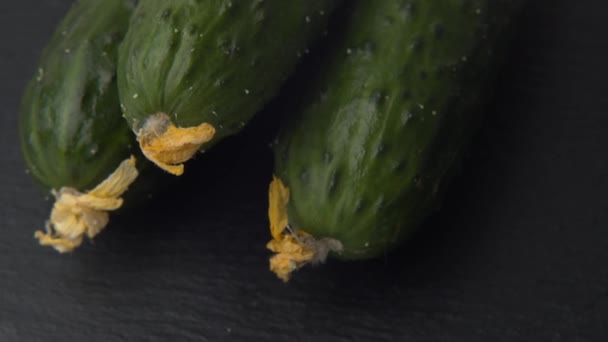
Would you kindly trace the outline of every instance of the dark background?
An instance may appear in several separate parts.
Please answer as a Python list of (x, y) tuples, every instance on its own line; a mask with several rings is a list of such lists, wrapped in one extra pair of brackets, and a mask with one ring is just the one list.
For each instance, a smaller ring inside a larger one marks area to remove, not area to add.
[(255, 119), (242, 135), (227, 141), (189, 165), (187, 175), (148, 207), (113, 216), (112, 224), (92, 243), (69, 255), (60, 255), (49, 248), (38, 247), (32, 233), (43, 226), (51, 205), (26, 173), (16, 134), (18, 105), (24, 84), (34, 74), (40, 51), (71, 2), (67, 0), (19, 0), (0, 3), (0, 130), (0, 341), (215, 341), (222, 340), (289, 341), (395, 340), (420, 341), (608, 341), (608, 94), (608, 4), (604, 1), (532, 1), (521, 18), (508, 63), (500, 79), (496, 98), (490, 105), (482, 131), (476, 139), (462, 175), (456, 179), (442, 208), (404, 248), (379, 260), (345, 263), (333, 261), (318, 267), (301, 269), (287, 286), (268, 271), (266, 193), (273, 162), (268, 144), (274, 135), (276, 103)]

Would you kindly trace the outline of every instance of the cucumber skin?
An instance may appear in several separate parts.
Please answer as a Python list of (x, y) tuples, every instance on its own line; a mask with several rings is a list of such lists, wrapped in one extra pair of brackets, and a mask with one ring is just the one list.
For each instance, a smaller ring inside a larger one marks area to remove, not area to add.
[(485, 86), (499, 57), (493, 51), (505, 41), (504, 33), (510, 18), (522, 2), (503, 0), (488, 0), (404, 1), (386, 0), (382, 1), (359, 1), (352, 3), (352, 13), (338, 39), (323, 60), (326, 64), (313, 86), (307, 104), (283, 127), (275, 147), (275, 174), (290, 188), (291, 196), (288, 207), (289, 224), (296, 230), (302, 230), (318, 238), (330, 237), (340, 241), (345, 249), (336, 257), (344, 259), (364, 259), (382, 255), (397, 245), (416, 229), (438, 203), (446, 183), (479, 121)]
[(274, 95), (293, 69), (309, 43), (322, 34), (330, 12), (341, 0), (256, 0), (252, 1), (188, 0), (143, 0), (136, 9), (126, 37), (120, 49), (118, 80), (124, 115), (136, 134), (148, 116), (161, 112), (168, 114), (177, 126), (190, 127), (206, 122), (216, 127), (216, 136), (203, 147), (208, 148), (224, 137), (240, 131), (251, 117)]
[(119, 164), (131, 154), (131, 146), (137, 146), (128, 127), (122, 119), (116, 79), (117, 48), (127, 29), (130, 16), (134, 7), (134, 1), (124, 0), (81, 0), (74, 3), (53, 34), (40, 59), (38, 73), (29, 83), (23, 96), (19, 121), (19, 133), (23, 155), (31, 175), (44, 187), (58, 189), (65, 186), (81, 190), (90, 190), (108, 176)]

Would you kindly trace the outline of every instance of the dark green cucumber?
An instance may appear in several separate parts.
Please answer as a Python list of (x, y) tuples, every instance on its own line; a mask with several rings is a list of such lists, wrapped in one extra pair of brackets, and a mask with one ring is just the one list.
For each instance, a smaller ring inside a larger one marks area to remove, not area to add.
[[(497, 59), (495, 48), (504, 42), (503, 31), (520, 2), (507, 0), (456, 0), (434, 1), (383, 0), (383, 1), (353, 1), (348, 21), (323, 60), (325, 64), (313, 86), (308, 101), (284, 127), (278, 139), (275, 174), (289, 188), (288, 221), (290, 228), (281, 235), (274, 233), (276, 245), (268, 247), (281, 254), (285, 248), (277, 247), (286, 236), (295, 233), (304, 250), (315, 247), (308, 236), (334, 242), (325, 249), (334, 250), (336, 256), (346, 259), (362, 259), (382, 255), (409, 235), (429, 213), (438, 200), (446, 179), (474, 130), (484, 97), (484, 89)], [(282, 256), (291, 270), (298, 267), (302, 262), (287, 257), (285, 252)]]
[(58, 188), (67, 186), (82, 190), (91, 189), (110, 174), (130, 153), (129, 145), (133, 143), (129, 130), (121, 116), (120, 105), (116, 83), (116, 65), (118, 45), (127, 29), (133, 2), (124, 0), (80, 0), (73, 5), (52, 36), (42, 55), (37, 74), (29, 83), (23, 97), (20, 118), (20, 135), (23, 154), (31, 174), (46, 188)]
[(42, 54), (37, 75), (29, 82), (22, 101), (19, 132), (23, 154), (29, 171), (33, 177), (47, 189), (52, 188), (57, 198), (45, 233), (39, 232), (35, 233), (42, 244), (50, 245), (63, 252), (72, 250), (82, 242), (84, 236), (93, 237), (108, 223), (107, 211), (116, 209), (122, 205), (121, 195), (138, 175), (133, 158), (129, 158), (136, 145), (129, 128), (122, 118), (116, 78), (118, 46), (125, 34), (134, 5), (134, 1), (124, 0), (80, 0), (73, 5), (54, 33)]
[[(164, 131), (169, 123), (182, 127), (196, 127), (206, 123), (211, 126), (213, 139), (203, 147), (208, 148), (225, 137), (241, 130), (247, 122), (277, 91), (314, 39), (322, 34), (328, 15), (340, 0), (271, 0), (233, 1), (150, 0), (140, 2), (134, 14), (129, 30), (120, 50), (118, 80), (124, 115), (143, 145), (142, 136), (147, 135), (147, 127), (155, 134)], [(196, 147), (180, 158), (148, 157), (170, 172), (180, 175), (183, 169), (175, 170), (170, 166), (178, 165), (190, 158), (203, 143), (198, 142)], [(151, 119), (156, 123), (160, 114), (162, 123), (149, 126)]]

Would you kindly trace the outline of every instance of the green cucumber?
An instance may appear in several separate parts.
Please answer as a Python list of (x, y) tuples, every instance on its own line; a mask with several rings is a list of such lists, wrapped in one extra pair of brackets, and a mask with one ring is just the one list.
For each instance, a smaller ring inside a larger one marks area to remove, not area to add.
[(322, 33), (330, 13), (340, 0), (256, 0), (252, 1), (206, 0), (202, 1), (180, 0), (148, 0), (139, 3), (119, 53), (118, 83), (124, 115), (138, 139), (144, 155), (168, 172), (178, 175), (183, 172), (183, 163), (192, 157), (203, 145), (207, 149), (222, 139), (241, 130), (252, 116), (273, 96), (294, 68), (300, 57), (308, 51), (307, 46)]
[(505, 41), (503, 34), (511, 17), (520, 2), (507, 0), (456, 0), (434, 1), (382, 0), (384, 1), (354, 1), (347, 21), (324, 59), (324, 65), (307, 101), (283, 127), (275, 149), (275, 178), (270, 187), (270, 215), (273, 239), (267, 247), (277, 253), (271, 259), (271, 269), (283, 280), (289, 279), (290, 272), (307, 263), (324, 260), (328, 253), (342, 259), (364, 259), (383, 255), (415, 230), (436, 204), (452, 168), (459, 159), (477, 124), (487, 84), (498, 57), (495, 49)]
[[(80, 0), (73, 5), (55, 31), (41, 57), (37, 74), (29, 83), (23, 96), (19, 122), (19, 132), (22, 151), (30, 174), (46, 189), (53, 189), (57, 198), (46, 233), (37, 232), (37, 236), (43, 244), (51, 245), (62, 252), (71, 250), (81, 243), (84, 235), (92, 237), (104, 227), (108, 219), (106, 211), (117, 209), (122, 203), (120, 197), (137, 175), (133, 159), (128, 159), (136, 145), (128, 126), (122, 119), (116, 79), (116, 70), (118, 46), (127, 29), (134, 2), (126, 0)], [(103, 183), (115, 170), (119, 170), (111, 180), (118, 183)]]

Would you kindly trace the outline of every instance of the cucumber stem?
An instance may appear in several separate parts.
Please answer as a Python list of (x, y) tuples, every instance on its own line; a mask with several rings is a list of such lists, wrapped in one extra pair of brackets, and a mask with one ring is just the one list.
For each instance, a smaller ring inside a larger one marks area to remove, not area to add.
[(309, 234), (301, 230), (296, 231), (289, 227), (287, 210), (290, 194), (289, 190), (278, 177), (274, 176), (269, 188), (269, 212), (270, 228), (273, 239), (267, 244), (267, 248), (276, 253), (270, 259), (270, 270), (285, 282), (289, 281), (291, 273), (307, 264), (314, 264), (325, 261), (329, 252), (338, 252), (342, 251), (343, 247), (341, 242), (332, 238), (327, 238), (316, 239)]
[(144, 155), (151, 161), (162, 169), (176, 176), (182, 175), (184, 171), (184, 167), (183, 163), (191, 159), (203, 144), (211, 140), (215, 134), (215, 128), (211, 125), (207, 123), (203, 123), (197, 126), (184, 128), (175, 126), (168, 115), (162, 112), (153, 115), (147, 118), (145, 123), (137, 134), (139, 144)]
[(135, 166), (136, 158), (132, 156), (120, 164), (116, 170), (101, 183), (92, 190), (85, 194), (81, 193), (75, 189), (68, 187), (63, 187), (58, 191), (53, 190), (53, 194), (56, 198), (51, 214), (50, 220), (46, 222), (46, 232), (36, 231), (35, 236), (41, 245), (51, 246), (61, 253), (69, 252), (80, 246), (85, 235), (91, 239), (104, 229), (109, 221), (108, 211), (115, 210), (121, 207), (123, 203), (121, 196), (138, 176), (138, 172)]

